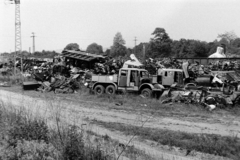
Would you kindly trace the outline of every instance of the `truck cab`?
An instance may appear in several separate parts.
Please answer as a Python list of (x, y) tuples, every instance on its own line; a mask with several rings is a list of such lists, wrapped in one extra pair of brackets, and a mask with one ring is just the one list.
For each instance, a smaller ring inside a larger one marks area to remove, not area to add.
[(183, 85), (184, 83), (184, 71), (180, 69), (173, 69), (161, 68), (163, 69), (159, 69), (157, 73), (157, 76), (155, 77), (155, 81), (160, 84), (164, 86), (168, 87), (175, 83), (180, 84), (178, 85)]

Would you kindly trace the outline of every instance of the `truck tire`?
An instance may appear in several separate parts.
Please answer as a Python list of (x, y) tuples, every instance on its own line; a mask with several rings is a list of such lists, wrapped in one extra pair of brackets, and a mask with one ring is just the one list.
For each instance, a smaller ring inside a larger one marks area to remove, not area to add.
[(146, 88), (141, 91), (141, 95), (145, 98), (150, 98), (152, 95), (152, 90), (148, 88)]
[(235, 99), (234, 103), (234, 107), (239, 108), (240, 108), (240, 95)]
[(98, 85), (94, 87), (94, 94), (98, 95), (102, 95), (104, 92), (104, 87), (102, 85)]
[(112, 95), (115, 94), (116, 90), (116, 89), (114, 85), (108, 85), (105, 90), (105, 93), (110, 94), (108, 95)]

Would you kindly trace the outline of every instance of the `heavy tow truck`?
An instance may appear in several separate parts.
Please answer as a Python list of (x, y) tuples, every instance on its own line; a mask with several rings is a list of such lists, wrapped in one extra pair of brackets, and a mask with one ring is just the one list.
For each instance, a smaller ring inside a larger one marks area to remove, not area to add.
[(158, 81), (153, 81), (153, 79), (149, 74), (147, 70), (138, 68), (121, 68), (118, 74), (108, 75), (92, 75), (91, 81), (88, 86), (96, 95), (100, 95), (105, 93), (111, 95), (112, 95), (119, 91), (126, 92), (133, 92), (141, 94), (143, 97), (148, 98), (152, 97), (159, 98), (163, 92), (165, 88), (161, 85), (156, 82)]

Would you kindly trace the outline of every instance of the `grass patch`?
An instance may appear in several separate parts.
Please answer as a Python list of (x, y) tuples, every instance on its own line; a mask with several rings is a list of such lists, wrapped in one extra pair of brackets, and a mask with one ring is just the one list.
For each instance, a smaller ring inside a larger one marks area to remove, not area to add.
[(27, 115), (23, 108), (19, 110), (15, 110), (11, 108), (6, 108), (1, 103), (0, 108), (0, 145), (0, 159), (9, 160), (21, 160), (34, 159), (38, 160), (42, 159), (53, 160), (57, 159), (60, 160), (76, 160), (74, 159), (83, 160), (107, 160), (112, 158), (111, 155), (106, 154), (102, 149), (96, 146), (85, 139), (84, 134), (76, 125), (65, 125), (59, 122), (58, 122), (56, 130), (49, 127), (44, 119), (31, 117), (33, 115)]
[(17, 75), (0, 75), (0, 82), (7, 82), (10, 86), (13, 85), (17, 85), (21, 84), (25, 81), (31, 81), (34, 79), (31, 77), (25, 77), (20, 73), (15, 74)]
[(141, 137), (139, 138), (155, 141), (163, 145), (173, 146), (182, 148), (188, 150), (193, 150), (205, 153), (213, 154), (215, 155), (222, 156), (238, 160), (240, 159), (240, 139), (234, 136), (233, 137), (227, 136), (223, 136), (212, 134), (192, 134), (184, 132), (159, 129), (155, 129), (144, 127), (140, 127), (118, 123), (98, 121), (94, 120), (96, 121), (92, 121), (92, 123), (103, 126), (103, 127), (120, 131), (127, 135), (135, 135)]
[[(214, 122), (221, 120), (225, 121), (229, 121), (229, 119), (237, 119), (240, 114), (240, 108), (235, 108), (217, 109), (211, 112), (210, 112), (200, 105), (195, 104), (175, 103), (171, 105), (167, 104), (161, 104), (159, 100), (153, 99), (145, 99), (136, 94), (124, 93), (126, 94), (119, 94), (111, 96), (104, 94), (100, 96), (92, 95), (94, 94), (89, 93), (89, 89), (83, 86), (80, 88), (76, 94), (54, 94), (53, 92), (49, 92), (43, 93), (35, 91), (23, 91), (22, 87), (16, 85), (14, 86), (3, 89), (16, 92), (33, 97), (41, 98), (46, 99), (53, 100), (57, 98), (61, 98), (61, 100), (64, 100), (79, 103), (88, 107), (99, 107), (107, 109), (123, 110), (134, 113), (139, 112), (143, 114), (152, 113), (156, 116), (172, 117), (183, 118), (187, 120), (191, 119), (191, 121), (206, 121), (206, 120)], [(119, 103), (121, 105), (115, 105)]]

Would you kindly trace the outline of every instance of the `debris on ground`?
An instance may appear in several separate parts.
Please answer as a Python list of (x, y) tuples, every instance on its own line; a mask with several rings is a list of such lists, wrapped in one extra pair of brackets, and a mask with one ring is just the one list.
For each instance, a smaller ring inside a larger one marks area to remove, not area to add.
[[(130, 62), (127, 66), (129, 68), (137, 66), (131, 66), (131, 62), (137, 62), (144, 64), (136, 67), (145, 68), (153, 78), (156, 77), (156, 83), (163, 85), (163, 75), (160, 75), (162, 69), (178, 69), (184, 73), (184, 75), (171, 75), (174, 80), (179, 79), (186, 85), (187, 80), (195, 85), (188, 87), (182, 86), (185, 90), (178, 93), (174, 98), (166, 99), (163, 103), (175, 102), (194, 103), (198, 104), (202, 101), (197, 98), (196, 92), (191, 90), (191, 87), (197, 88), (202, 86), (207, 87), (209, 91), (218, 90), (222, 89), (224, 84), (229, 84), (235, 88), (234, 93), (224, 94), (229, 97), (220, 98), (212, 97), (212, 99), (225, 99), (225, 103), (228, 105), (234, 105), (235, 103), (236, 95), (234, 98), (233, 94), (240, 89), (238, 81), (240, 74), (236, 71), (239, 70), (239, 65), (237, 60), (219, 59), (212, 61), (207, 60), (208, 64), (204, 65), (200, 64), (199, 61), (187, 61), (183, 59), (165, 58), (155, 58), (157, 59), (148, 58), (141, 62), (138, 61), (134, 54), (131, 54), (129, 58), (119, 57), (115, 58), (108, 56), (97, 55), (74, 51), (68, 51), (63, 51), (63, 55), (55, 57), (52, 62), (34, 59), (24, 59), (16, 61), (16, 67), (21, 73), (24, 78), (31, 78), (35, 81), (31, 83), (37, 82), (41, 86), (36, 90), (43, 92), (48, 92), (52, 91), (56, 93), (76, 93), (81, 86), (87, 86), (93, 74), (96, 75), (113, 75), (118, 74), (119, 70), (124, 66), (125, 62)], [(6, 77), (13, 74), (14, 63), (10, 60), (9, 63), (2, 64), (0, 67), (0, 73)], [(201, 90), (197, 90), (197, 94), (200, 94)], [(0, 84), (0, 86), (8, 86), (5, 84)], [(171, 70), (166, 73), (172, 74)], [(219, 105), (214, 104), (218, 108)], [(168, 83), (173, 80), (169, 80)]]

